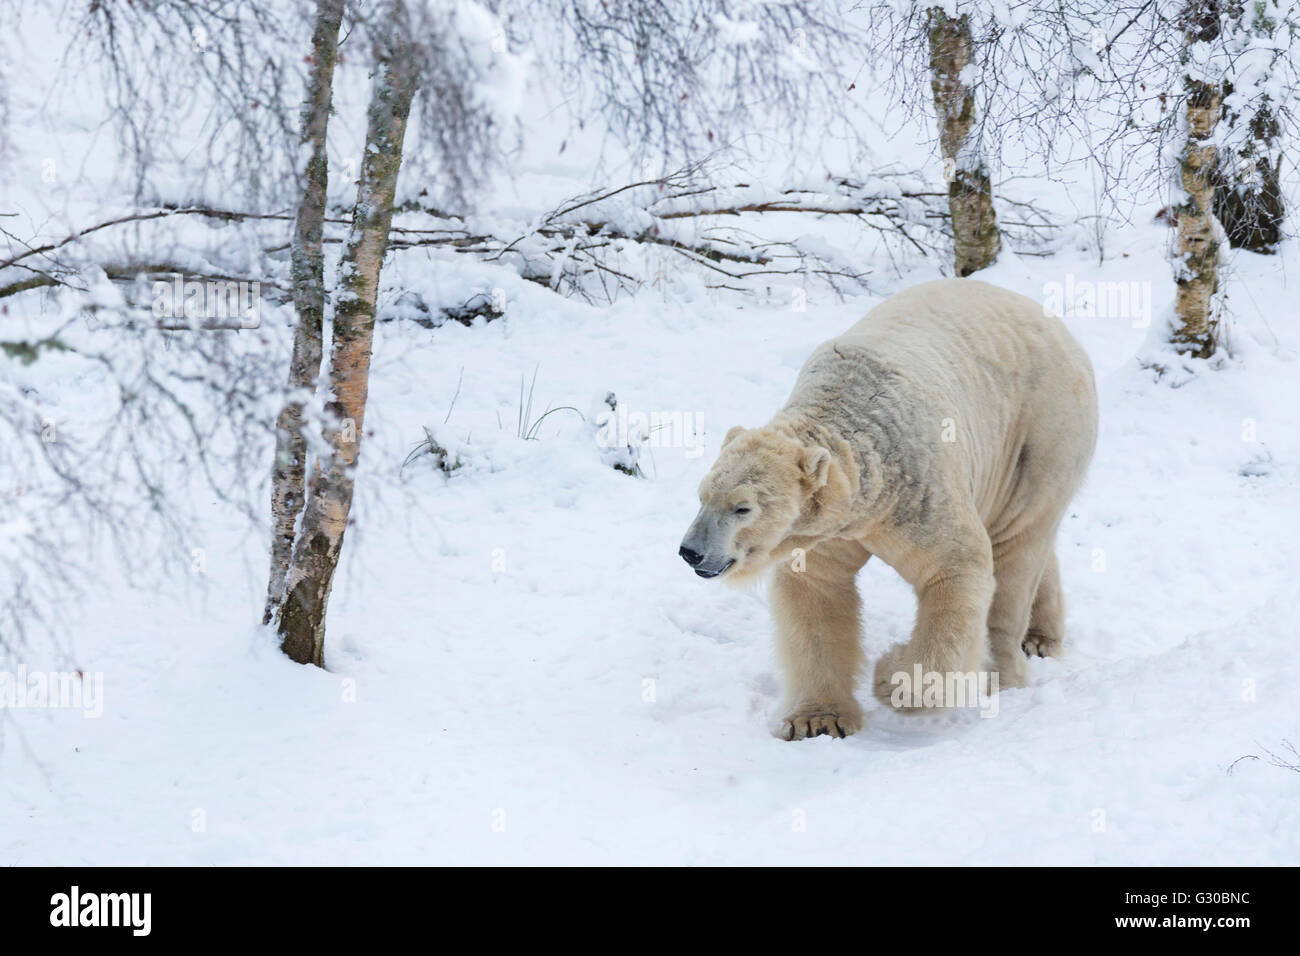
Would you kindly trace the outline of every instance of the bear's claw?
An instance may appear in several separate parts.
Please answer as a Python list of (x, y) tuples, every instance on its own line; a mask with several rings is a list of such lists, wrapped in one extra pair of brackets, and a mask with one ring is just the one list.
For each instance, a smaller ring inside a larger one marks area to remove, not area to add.
[(782, 722), (778, 736), (788, 741), (800, 740), (825, 735), (842, 738), (859, 731), (861, 724), (861, 720), (829, 711), (817, 711), (815, 712), (800, 712), (789, 716)]
[(1030, 629), (1023, 640), (1021, 646), (1027, 658), (1036, 656), (1040, 658), (1057, 656), (1062, 642), (1059, 638), (1051, 637), (1038, 629)]

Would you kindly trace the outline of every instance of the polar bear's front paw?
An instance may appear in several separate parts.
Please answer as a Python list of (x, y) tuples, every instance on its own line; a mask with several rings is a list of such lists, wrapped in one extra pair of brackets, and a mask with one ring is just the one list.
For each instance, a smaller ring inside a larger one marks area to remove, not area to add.
[(863, 723), (861, 708), (855, 703), (843, 705), (807, 704), (801, 706), (785, 717), (777, 731), (777, 736), (790, 741), (826, 735), (843, 738), (860, 730)]
[(1027, 657), (1056, 657), (1060, 655), (1063, 642), (1059, 635), (1051, 635), (1037, 628), (1030, 628), (1023, 639), (1021, 647)]
[(873, 690), (876, 697), (881, 703), (895, 710), (906, 713), (917, 713), (925, 711), (920, 705), (919, 688), (915, 697), (912, 693), (911, 683), (915, 672), (912, 661), (908, 658), (906, 645), (896, 645), (877, 661), (873, 677)]
[(948, 703), (942, 699), (934, 699), (933, 693), (927, 696), (927, 681), (939, 680), (938, 686), (942, 691), (945, 671), (930, 671), (920, 664), (910, 644), (899, 644), (890, 649), (878, 660), (874, 670), (873, 691), (878, 700), (898, 713), (912, 715), (934, 714), (946, 708)]

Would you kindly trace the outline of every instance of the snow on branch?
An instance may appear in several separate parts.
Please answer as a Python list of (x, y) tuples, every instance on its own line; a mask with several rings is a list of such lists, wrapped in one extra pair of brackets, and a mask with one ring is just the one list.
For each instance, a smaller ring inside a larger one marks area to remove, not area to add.
[[(882, 174), (862, 180), (841, 177), (774, 188), (743, 182), (721, 185), (707, 179), (696, 165), (664, 177), (611, 186), (573, 197), (523, 223), (454, 213), (408, 205), (395, 216), (390, 245), (391, 250), (440, 249), (509, 267), (524, 278), (563, 294), (607, 303), (654, 280), (655, 266), (647, 252), (659, 249), (698, 269), (708, 287), (753, 291), (779, 277), (795, 283), (819, 282), (839, 293), (866, 287), (873, 269), (834, 244), (809, 238), (800, 220), (841, 217), (872, 233), (897, 269), (910, 257), (946, 257), (952, 234), (946, 192), (934, 189), (916, 174)], [(293, 218), (284, 212), (263, 213), (192, 205), (136, 210), (78, 229), (59, 239), (35, 243), (5, 232), (10, 247), (0, 262), (0, 298), (36, 288), (63, 285), (79, 288), (76, 277), (87, 268), (99, 269), (112, 281), (125, 282), (177, 273), (223, 281), (257, 279), (270, 294), (287, 290), (281, 223)], [(212, 228), (251, 224), (259, 263), (223, 263), (184, 255), (171, 262), (158, 255), (143, 265), (109, 241), (97, 246), (94, 240), (120, 226), (184, 218), (209, 222)], [(1019, 255), (1045, 255), (1062, 227), (1033, 204), (1000, 197), (1008, 240)], [(343, 243), (349, 220), (326, 216), (326, 245)]]

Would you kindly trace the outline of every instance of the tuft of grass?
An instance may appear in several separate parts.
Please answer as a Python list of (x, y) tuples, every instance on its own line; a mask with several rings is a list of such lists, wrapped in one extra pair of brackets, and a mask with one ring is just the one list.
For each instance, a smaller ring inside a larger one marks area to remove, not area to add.
[(525, 392), (525, 375), (521, 374), (515, 435), (524, 440), (537, 440), (538, 431), (543, 421), (552, 414), (562, 411), (571, 411), (585, 421), (585, 418), (577, 408), (568, 405), (553, 407), (549, 406), (539, 417), (533, 419), (532, 414), (536, 381), (540, 362), (535, 365), (532, 377)]

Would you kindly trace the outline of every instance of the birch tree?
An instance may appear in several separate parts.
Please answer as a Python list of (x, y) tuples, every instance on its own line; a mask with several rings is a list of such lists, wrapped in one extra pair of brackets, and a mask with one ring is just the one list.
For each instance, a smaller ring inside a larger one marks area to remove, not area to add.
[(993, 264), (1001, 248), (1001, 238), (992, 201), (992, 186), (980, 149), (977, 133), (975, 97), (970, 85), (970, 71), (974, 58), (974, 47), (968, 15), (950, 16), (940, 7), (929, 9), (928, 30), (932, 95), (939, 128), (939, 143), (947, 183), (954, 243), (954, 269), (959, 276), (965, 276)]
[(1216, 296), (1219, 284), (1219, 267), (1222, 230), (1213, 212), (1215, 201), (1214, 169), (1216, 161), (1215, 133), (1222, 115), (1223, 89), (1207, 54), (1221, 35), (1222, 0), (1188, 0), (1183, 9), (1182, 79), (1185, 114), (1185, 138), (1178, 158), (1178, 178), (1183, 200), (1175, 206), (1176, 224), (1175, 280), (1176, 284), (1175, 321), (1171, 337), (1177, 351), (1205, 359), (1214, 353), (1217, 342)]
[(291, 253), (291, 277), (297, 318), (287, 384), (288, 399), (277, 419), (275, 459), (272, 474), (272, 523), (271, 566), (264, 623), (269, 623), (283, 598), (285, 578), (292, 555), (296, 526), (305, 502), (305, 477), (308, 451), (304, 429), (303, 395), (314, 389), (322, 358), (322, 326), (325, 308), (324, 267), (322, 245), (328, 181), (327, 133), (339, 34), (345, 0), (318, 0), (311, 46), (309, 79), (301, 115), (300, 143), (306, 156)]
[(354, 474), (364, 427), (379, 275), (388, 247), (397, 180), (418, 69), (410, 21), (404, 0), (390, 0), (383, 8), (383, 20), (374, 43), (376, 77), (371, 91), (364, 153), (351, 229), (340, 263), (334, 309), (329, 370), (329, 396), (323, 433), (326, 450), (314, 466), (303, 514), (287, 572), (283, 602), (274, 616), (283, 651), (295, 661), (324, 667), (324, 629), (326, 609), (352, 505)]

